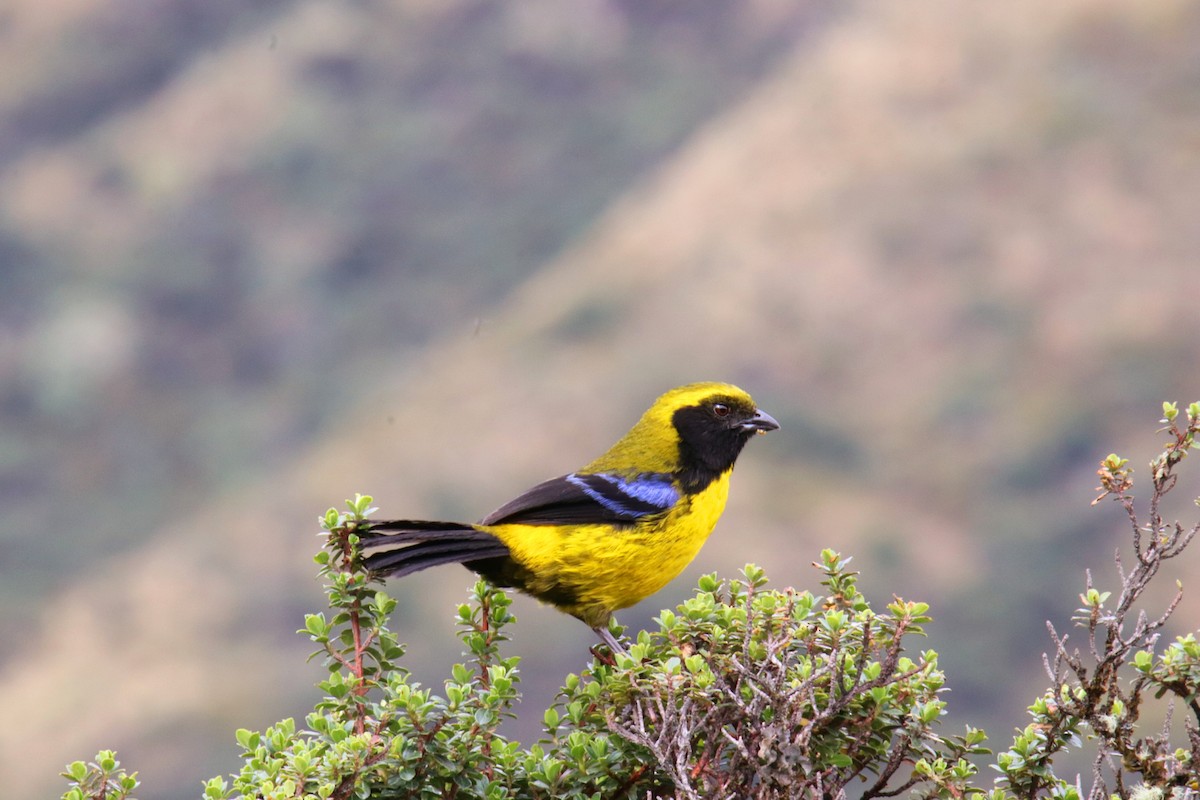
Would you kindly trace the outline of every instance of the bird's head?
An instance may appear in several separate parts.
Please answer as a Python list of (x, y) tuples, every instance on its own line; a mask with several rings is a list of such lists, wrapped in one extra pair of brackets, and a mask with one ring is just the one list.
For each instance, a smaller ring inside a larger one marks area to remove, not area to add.
[(758, 407), (748, 393), (736, 386), (724, 383), (695, 383), (675, 388), (660, 396), (624, 438), (590, 468), (646, 472), (679, 472), (685, 474), (685, 481), (705, 482), (731, 469), (745, 443), (754, 435), (779, 428), (777, 421)]

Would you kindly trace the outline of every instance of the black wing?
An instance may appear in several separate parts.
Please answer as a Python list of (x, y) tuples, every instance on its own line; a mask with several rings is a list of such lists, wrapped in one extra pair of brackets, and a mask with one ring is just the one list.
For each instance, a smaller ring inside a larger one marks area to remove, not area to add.
[(512, 523), (529, 524), (631, 524), (644, 516), (668, 511), (679, 499), (681, 494), (667, 474), (649, 473), (630, 478), (604, 473), (573, 473), (543, 482), (493, 512), (481, 521), (486, 525)]

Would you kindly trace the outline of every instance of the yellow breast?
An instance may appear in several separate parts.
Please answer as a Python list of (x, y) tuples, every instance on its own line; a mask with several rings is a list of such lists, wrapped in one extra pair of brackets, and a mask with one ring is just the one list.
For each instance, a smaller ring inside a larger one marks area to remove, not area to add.
[(712, 531), (726, 504), (730, 472), (726, 472), (696, 495), (685, 497), (669, 512), (656, 520), (619, 528), (600, 525), (551, 526), (525, 525), (499, 525), (486, 528), (508, 545), (513, 558), (525, 572), (523, 590), (574, 615), (594, 627), (605, 625), (613, 611), (631, 606), (661, 589), (692, 561)]

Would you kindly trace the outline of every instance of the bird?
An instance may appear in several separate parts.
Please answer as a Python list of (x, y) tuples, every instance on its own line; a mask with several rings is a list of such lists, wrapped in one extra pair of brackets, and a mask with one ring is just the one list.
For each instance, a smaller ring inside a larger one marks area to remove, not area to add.
[(475, 523), (405, 519), (371, 521), (360, 537), (364, 565), (374, 578), (396, 578), (445, 563), (461, 563), (499, 587), (514, 588), (585, 622), (614, 653), (626, 651), (608, 629), (614, 611), (624, 609), (659, 591), (692, 561), (714, 528), (726, 505), (732, 468), (748, 439), (779, 428), (779, 423), (757, 405), (747, 392), (729, 383), (707, 382), (682, 385), (659, 396), (627, 433), (605, 453), (577, 471), (541, 482)]

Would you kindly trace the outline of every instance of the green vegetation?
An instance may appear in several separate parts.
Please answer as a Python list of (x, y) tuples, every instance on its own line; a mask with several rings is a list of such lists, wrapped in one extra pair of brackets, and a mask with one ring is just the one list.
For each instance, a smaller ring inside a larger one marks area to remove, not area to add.
[[(518, 699), (518, 658), (500, 652), (511, 617), (507, 595), (480, 580), (457, 613), (468, 660), (453, 667), (440, 695), (415, 683), (400, 663), (405, 649), (385, 625), (396, 604), (361, 570), (356, 529), (372, 511), (370, 497), (357, 496), (344, 514), (332, 509), (325, 515), (326, 547), (316, 556), (332, 615), (308, 614), (304, 628), (330, 672), (320, 686), (326, 694), (300, 728), (290, 718), (262, 732), (237, 731), (246, 762), (239, 774), (206, 782), (203, 798), (403, 798), (888, 797), (904, 792), (927, 798), (1180, 798), (1200, 798), (1200, 645), (1191, 633), (1163, 646), (1159, 639), (1182, 595), (1152, 614), (1139, 601), (1164, 562), (1180, 555), (1200, 530), (1163, 519), (1159, 509), (1200, 429), (1200, 402), (1182, 415), (1175, 404), (1163, 405), (1168, 444), (1151, 465), (1152, 497), (1139, 517), (1128, 460), (1112, 454), (1100, 464), (1101, 496), (1119, 500), (1129, 516), (1135, 564), (1127, 570), (1118, 556), (1121, 587), (1113, 593), (1094, 587), (1090, 575), (1074, 620), (1085, 640), (1078, 648), (1051, 626), (1054, 649), (1046, 661), (1051, 687), (1029, 707), (1033, 720), (993, 762), (1000, 777), (984, 788), (976, 762), (987, 755), (982, 731), (969, 728), (959, 737), (940, 733), (946, 683), (933, 650), (909, 651), (910, 640), (929, 619), (926, 604), (896, 599), (878, 613), (860, 592), (845, 559), (830, 549), (820, 555), (823, 593), (767, 589), (764, 571), (749, 564), (738, 581), (704, 576), (693, 598), (657, 618), (657, 629), (640, 633), (627, 654), (597, 650), (583, 675), (569, 675), (554, 706), (545, 712), (545, 738), (528, 748), (497, 733)], [(73, 762), (64, 774), (72, 783), (63, 800), (125, 800), (138, 782), (105, 750), (90, 764)], [(1077, 777), (1057, 774), (1056, 759), (1070, 747), (1095, 753), (1090, 792)]]
[[(142, 773), (144, 797), (183, 800), (236, 759), (233, 731), (295, 715), (300, 728), (324, 673), (291, 630), (324, 603), (311, 577), (312, 513), (360, 489), (386, 501), (388, 512), (470, 518), (575, 460), (670, 382), (717, 377), (743, 383), (782, 414), (786, 433), (737, 475), (732, 511), (691, 571), (660, 600), (621, 615), (634, 631), (688, 596), (703, 571), (732, 577), (746, 560), (764, 566), (775, 585), (821, 590), (807, 564), (827, 545), (853, 555), (862, 591), (881, 612), (894, 593), (931, 603), (930, 645), (953, 686), (946, 727), (980, 726), (1005, 740), (1039, 689), (1046, 618), (1066, 629), (1084, 563), (1109, 590), (1119, 505), (1087, 508), (1095, 463), (1111, 449), (1143, 465), (1153, 453), (1127, 438), (1130, 414), (1194, 392), (1200, 357), (1195, 278), (1199, 2), (1057, 4), (1047, 25), (1045, 3), (933, 4), (759, 2), (391, 3), (195, 0), (140, 4), (15, 0), (4, 4), (0, 66), (0, 466), (3, 707), (14, 721), (0, 738), (5, 797), (56, 797), (61, 765), (108, 747)], [(519, 716), (501, 729), (528, 746), (566, 673), (586, 667), (585, 631), (516, 599), (508, 653), (522, 655)], [(400, 601), (392, 624), (410, 646), (402, 664), (436, 691), (460, 647), (445, 620), (472, 581), (454, 569), (386, 587)], [(1177, 558), (1155, 581), (1190, 580)]]

